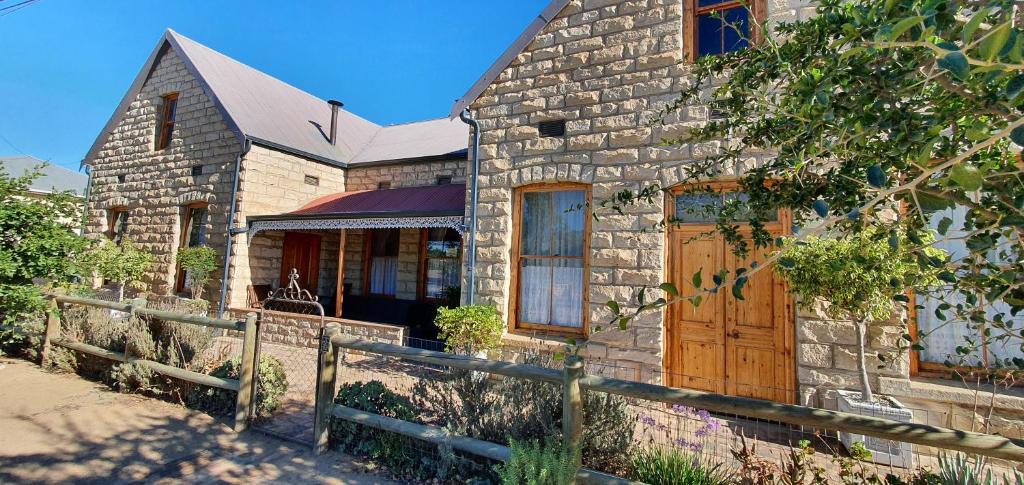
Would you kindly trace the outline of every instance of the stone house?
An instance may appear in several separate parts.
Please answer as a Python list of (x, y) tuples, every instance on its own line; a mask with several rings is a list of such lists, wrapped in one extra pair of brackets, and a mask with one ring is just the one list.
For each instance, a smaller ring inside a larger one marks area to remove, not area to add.
[(287, 284), (289, 274), (296, 269), (299, 284), (319, 297), (328, 316), (346, 315), (359, 320), (406, 323), (413, 317), (429, 321), (431, 305), (459, 280), (468, 126), (459, 120), (438, 119), (383, 127), (343, 110), (340, 102), (322, 100), (169, 30), (162, 37), (84, 160), (92, 174), (87, 235), (121, 240), (128, 237), (156, 257), (144, 281), (150, 293), (160, 295), (184, 294), (185, 278), (176, 261), (177, 248), (202, 244), (216, 249), (227, 263), (223, 274), (215, 274), (204, 295), (221, 311), (252, 308), (274, 288)]
[[(719, 237), (701, 237), (711, 222), (685, 209), (715, 201), (681, 193), (680, 186), (692, 161), (702, 160), (715, 146), (697, 144), (664, 146), (660, 140), (676, 138), (710, 118), (707, 106), (687, 106), (655, 125), (648, 122), (690, 82), (690, 63), (697, 56), (743, 48), (746, 44), (722, 19), (749, 30), (753, 20), (770, 24), (814, 15), (812, 4), (799, 0), (752, 0), (749, 12), (737, 2), (710, 0), (554, 0), (456, 103), (449, 116), (468, 110), (480, 125), (479, 224), (476, 276), (479, 302), (496, 305), (509, 321), (508, 346), (560, 349), (567, 337), (586, 340), (588, 370), (632, 379), (835, 409), (835, 389), (858, 388), (854, 325), (828, 320), (822, 313), (797, 310), (783, 283), (766, 270), (750, 278), (743, 301), (718, 293), (696, 308), (684, 303), (639, 318), (623, 331), (608, 323), (607, 300), (636, 305), (639, 289), (673, 281), (682, 292), (692, 291), (691, 275), (703, 269), (705, 282), (716, 269), (744, 266)], [(868, 363), (876, 391), (900, 398), (924, 422), (970, 429), (982, 420), (972, 407), (974, 396), (961, 385), (940, 379), (943, 353), (903, 352), (885, 366)], [(666, 198), (627, 207), (624, 214), (588, 207), (586, 202), (606, 200), (624, 189), (636, 190), (653, 183), (671, 189)], [(903, 330), (899, 321), (872, 329), (868, 343), (875, 351), (896, 351)], [(736, 196), (734, 181), (745, 167), (722, 167), (722, 179), (708, 181), (723, 199)], [(996, 400), (996, 415), (1021, 416), (1024, 400), (1011, 394)], [(781, 236), (790, 233), (789, 214), (780, 213), (770, 229)], [(1023, 433), (1016, 417), (995, 426), (1013, 436)], [(920, 315), (916, 325), (948, 334), (926, 315)], [(650, 230), (671, 216), (682, 220), (664, 231)], [(751, 165), (771, 154), (750, 153)]]
[[(701, 145), (664, 146), (659, 143), (709, 119), (706, 106), (689, 106), (657, 126), (647, 121), (688, 83), (691, 58), (744, 47), (744, 40), (726, 34), (718, 14), (746, 26), (750, 15), (769, 23), (812, 15), (814, 8), (795, 0), (755, 0), (749, 13), (736, 3), (707, 0), (554, 0), (453, 107), (448, 119), (380, 127), (169, 31), (159, 44), (85, 160), (93, 168), (89, 232), (116, 238), (127, 235), (157, 255), (157, 264), (147, 277), (151, 292), (168, 295), (182, 290), (174, 250), (199, 238), (227, 256), (225, 285), (216, 277), (207, 295), (226, 309), (248, 309), (269, 289), (283, 285), (294, 268), (303, 287), (314, 289), (333, 316), (388, 324), (402, 335), (425, 335), (420, 315), (450, 288), (470, 284), (470, 262), (460, 235), (471, 208), (465, 182), (472, 179), (470, 129), (456, 118), (466, 110), (479, 126), (476, 262), (472, 273), (477, 303), (495, 305), (509, 324), (504, 343), (511, 354), (527, 349), (561, 350), (569, 337), (586, 341), (588, 371), (681, 387), (834, 408), (836, 388), (857, 388), (854, 326), (796, 308), (781, 281), (763, 271), (748, 282), (745, 301), (719, 294), (695, 308), (677, 304), (666, 311), (646, 314), (624, 331), (608, 325), (605, 302), (635, 303), (639, 288), (671, 281), (685, 291), (695, 271), (743, 265), (718, 237), (698, 237), (710, 227), (707, 220), (686, 215), (686, 208), (735, 196), (734, 179), (744, 167), (723, 167), (724, 177), (709, 182), (721, 195), (698, 201), (678, 190), (690, 164), (716, 147)], [(877, 391), (902, 399), (924, 422), (968, 428), (977, 421), (973, 394), (927, 373), (937, 356), (904, 353), (884, 367), (869, 366)], [(591, 203), (652, 182), (673, 189), (662, 199), (627, 207), (625, 213), (592, 212)], [(872, 330), (871, 348), (894, 351), (903, 329), (895, 322)], [(1024, 398), (1003, 396), (996, 400), (997, 412), (1011, 417), (1024, 410)], [(781, 235), (790, 230), (787, 213), (780, 213), (771, 228)], [(666, 218), (678, 215), (684, 222), (663, 231), (650, 230)], [(1002, 428), (1020, 434), (1012, 420)], [(754, 153), (751, 164), (771, 154)], [(174, 114), (167, 131), (168, 105)]]

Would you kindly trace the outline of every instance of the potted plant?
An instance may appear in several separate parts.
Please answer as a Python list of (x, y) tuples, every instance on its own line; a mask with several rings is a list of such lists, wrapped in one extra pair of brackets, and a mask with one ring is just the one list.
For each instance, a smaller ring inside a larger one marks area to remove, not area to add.
[(453, 308), (439, 308), (434, 324), (439, 328), (439, 337), (445, 341), (447, 351), (484, 358), (489, 351), (500, 349), (501, 345), (501, 339), (505, 326), (495, 307), (480, 305), (469, 305)]
[(178, 249), (177, 262), (184, 273), (185, 287), (189, 290), (192, 301), (201, 301), (205, 285), (210, 281), (210, 276), (218, 267), (217, 262), (218, 256), (215, 250), (205, 245)]
[(78, 261), (79, 266), (88, 271), (96, 274), (103, 279), (116, 284), (117, 301), (124, 301), (125, 286), (141, 286), (143, 276), (152, 263), (152, 255), (136, 246), (130, 239), (124, 239), (120, 244), (105, 239), (94, 242), (91, 248), (82, 254)]
[[(790, 292), (800, 296), (799, 305), (809, 308), (821, 302), (826, 315), (839, 321), (852, 321), (856, 330), (857, 365), (861, 392), (838, 391), (839, 410), (847, 412), (911, 422), (913, 413), (894, 398), (877, 396), (872, 391), (866, 364), (868, 326), (890, 319), (906, 298), (908, 290), (936, 285), (944, 251), (929, 247), (931, 241), (920, 241), (915, 245), (907, 242), (900, 230), (869, 226), (842, 238), (812, 237), (802, 241), (792, 240), (783, 243), (775, 271), (788, 282)], [(848, 449), (856, 442), (864, 441), (876, 462), (902, 466), (911, 466), (912, 455), (909, 445), (905, 443), (894, 449), (886, 440), (867, 439), (862, 435), (841, 432), (841, 440)]]

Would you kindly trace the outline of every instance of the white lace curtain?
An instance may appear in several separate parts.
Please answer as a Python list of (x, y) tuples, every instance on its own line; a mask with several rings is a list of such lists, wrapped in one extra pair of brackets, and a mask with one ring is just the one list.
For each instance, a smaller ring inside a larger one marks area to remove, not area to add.
[(583, 208), (586, 200), (584, 191), (567, 191), (559, 192), (546, 191), (524, 193), (520, 271), (519, 318), (521, 322), (576, 328), (581, 328), (583, 324), (583, 291), (585, 275), (583, 271), (585, 215)]
[(399, 243), (400, 231), (396, 229), (381, 229), (370, 232), (371, 247), (369, 290), (370, 294), (394, 296), (397, 292), (398, 264)]

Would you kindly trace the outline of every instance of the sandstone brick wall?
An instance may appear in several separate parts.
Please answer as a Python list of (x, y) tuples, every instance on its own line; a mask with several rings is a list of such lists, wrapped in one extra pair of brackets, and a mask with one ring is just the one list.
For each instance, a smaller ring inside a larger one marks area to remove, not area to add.
[[(590, 183), (593, 200), (601, 201), (624, 189), (636, 190), (653, 182), (667, 188), (684, 179), (690, 163), (700, 160), (717, 148), (717, 144), (661, 146), (659, 140), (677, 137), (708, 120), (706, 106), (687, 106), (654, 125), (648, 122), (690, 82), (689, 67), (683, 55), (688, 37), (683, 35), (681, 0), (573, 0), (483, 92), (470, 108), (481, 125), (481, 162), (477, 282), (481, 302), (494, 304), (507, 316), (509, 309), (514, 189), (539, 183), (572, 182)], [(592, 222), (589, 292), (591, 326), (607, 323), (606, 301), (635, 302), (638, 287), (667, 281), (665, 234), (650, 230), (667, 215), (662, 198), (627, 208), (623, 215), (598, 211), (599, 219)], [(797, 321), (798, 378), (804, 398), (814, 397), (818, 387), (855, 386), (850, 380), (851, 350), (846, 325), (826, 323), (819, 316), (801, 313)], [(621, 375), (633, 374), (639, 380), (660, 381), (665, 344), (663, 314), (652, 312), (633, 322), (628, 330), (591, 333), (587, 358)], [(769, 23), (812, 15), (813, 8), (798, 0), (768, 0)], [(537, 129), (538, 122), (566, 119), (565, 137), (540, 138)], [(877, 375), (907, 375), (906, 360), (901, 360), (893, 370), (871, 371)], [(892, 329), (872, 336), (876, 345), (892, 345)], [(745, 167), (722, 167), (723, 177), (738, 175)], [(749, 165), (768, 157), (770, 153), (750, 153)], [(530, 346), (517, 335), (514, 347)]]
[[(279, 214), (295, 210), (318, 197), (344, 191), (346, 178), (344, 169), (254, 144), (243, 159), (239, 189), (239, 213), (236, 219), (236, 227), (244, 227), (249, 216)], [(249, 241), (246, 235), (237, 235), (233, 251), (228, 300), (232, 306), (244, 306), (246, 302), (246, 287), (253, 284), (263, 284), (268, 278), (276, 283), (277, 275), (273, 261), (262, 260), (257, 256), (250, 256), (250, 251), (255, 251), (264, 256), (273, 258), (274, 254), (279, 267), (281, 246), (278, 240), (275, 244), (263, 234), (259, 234), (253, 241)], [(324, 266), (325, 260), (321, 260), (321, 277), (325, 278), (326, 271), (336, 276), (336, 270)], [(334, 256), (328, 260), (336, 269), (337, 239), (334, 239)], [(316, 177), (318, 184), (307, 183), (306, 176)], [(329, 245), (323, 240), (321, 250), (326, 252)], [(336, 281), (331, 281), (330, 288), (336, 287)]]
[[(173, 290), (176, 264), (174, 256), (179, 245), (184, 205), (195, 202), (209, 202), (208, 245), (224, 254), (226, 218), (229, 208), (235, 158), (242, 148), (239, 141), (226, 125), (213, 103), (173, 50), (168, 50), (155, 64), (150, 77), (130, 105), (128, 111), (92, 160), (93, 181), (86, 232), (90, 237), (106, 235), (110, 208), (123, 206), (129, 209), (128, 236), (143, 248), (155, 255), (153, 266), (144, 278), (150, 292), (166, 294)], [(179, 92), (175, 127), (170, 145), (162, 150), (155, 150), (155, 138), (162, 95)], [(207, 286), (206, 297), (215, 300), (219, 297), (220, 276), (217, 272)], [(191, 176), (192, 166), (203, 165), (204, 175)]]
[(352, 191), (365, 190), (377, 190), (379, 182), (389, 182), (393, 188), (404, 187), (434, 185), (438, 176), (451, 176), (454, 183), (464, 183), (466, 179), (466, 160), (450, 160), (448, 161), (422, 162), (415, 162), (395, 164), (380, 164), (368, 166), (352, 165), (348, 169), (346, 190)]
[[(302, 347), (317, 348), (317, 340), (321, 323), (319, 317), (272, 311), (262, 311), (261, 332), (262, 342), (267, 342)], [(341, 328), (343, 334), (357, 336), (371, 340), (399, 345), (403, 344), (406, 336), (406, 328), (402, 326), (332, 318), (324, 318), (324, 326), (335, 326)], [(233, 308), (229, 310), (233, 318), (242, 319), (252, 310), (241, 308)]]

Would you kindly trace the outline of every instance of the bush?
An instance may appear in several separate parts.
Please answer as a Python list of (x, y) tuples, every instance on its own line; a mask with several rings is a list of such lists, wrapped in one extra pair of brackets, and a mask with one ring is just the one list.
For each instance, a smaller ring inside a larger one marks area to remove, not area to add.
[[(281, 404), (281, 399), (287, 391), (288, 383), (282, 363), (272, 356), (264, 355), (260, 357), (257, 371), (258, 375), (258, 383), (255, 396), (255, 417), (267, 416), (273, 413)], [(188, 406), (215, 415), (229, 415), (234, 413), (237, 399), (237, 393), (223, 389), (198, 386), (190, 393), (188, 400)], [(228, 379), (238, 379), (240, 368), (240, 358), (236, 358), (225, 361), (209, 374), (213, 376)]]
[(186, 285), (190, 291), (192, 299), (200, 299), (205, 285), (209, 282), (210, 276), (218, 267), (217, 261), (218, 257), (217, 252), (213, 249), (207, 246), (194, 246), (179, 249), (177, 253), (177, 260), (186, 277)]
[(435, 323), (439, 330), (439, 337), (446, 342), (446, 351), (460, 351), (468, 354), (499, 349), (501, 345), (501, 337), (505, 329), (505, 325), (494, 306), (469, 305), (455, 308), (439, 308), (435, 319)]
[(158, 394), (162, 392), (155, 381), (156, 375), (151, 369), (141, 364), (129, 363), (121, 363), (111, 367), (109, 374), (110, 384), (112, 388), (120, 392), (128, 393), (135, 392), (153, 392)]
[(118, 283), (118, 302), (124, 299), (124, 287), (130, 284), (139, 283), (152, 262), (153, 255), (139, 248), (129, 239), (124, 239), (120, 245), (106, 239), (95, 241), (92, 247), (77, 259), (76, 266), (82, 271), (95, 271), (100, 277)]
[(42, 296), (40, 288), (34, 285), (0, 284), (0, 355), (22, 349), (29, 345), (41, 334), (45, 317), (46, 303)]
[[(523, 379), (505, 378), (496, 382), (489, 379), (478, 379), (472, 372), (452, 370), (444, 379), (420, 379), (412, 390), (413, 401), (426, 421), (449, 429), (454, 433), (508, 445), (510, 439), (522, 441), (539, 440), (561, 435), (562, 401), (562, 387), (557, 385)], [(626, 399), (620, 396), (594, 392), (585, 392), (583, 400), (585, 421), (581, 445), (583, 466), (608, 473), (621, 474), (628, 471), (630, 450), (633, 446), (637, 420), (629, 411)], [(526, 359), (527, 363), (538, 365), (551, 364), (550, 358), (533, 356)]]
[(632, 458), (633, 479), (651, 485), (673, 485), (677, 484), (700, 485), (722, 485), (732, 483), (732, 478), (720, 463), (716, 464), (711, 464), (697, 455), (674, 449), (666, 450), (655, 448), (639, 450)]
[(508, 461), (496, 468), (502, 484), (507, 485), (519, 485), (523, 484), (538, 485), (564, 485), (572, 483), (577, 470), (575, 459), (561, 444), (558, 440), (548, 437), (542, 442), (538, 440), (532, 440), (524, 442), (516, 440), (510, 440), (511, 455)]

